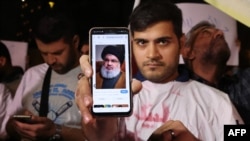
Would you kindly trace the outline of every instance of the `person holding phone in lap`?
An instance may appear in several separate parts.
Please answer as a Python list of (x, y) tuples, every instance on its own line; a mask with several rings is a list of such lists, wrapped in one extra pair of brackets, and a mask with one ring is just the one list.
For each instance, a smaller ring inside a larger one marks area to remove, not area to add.
[(12, 109), (8, 110), (7, 113), (10, 118), (8, 119), (6, 130), (11, 141), (21, 140), (66, 141), (82, 141), (84, 138), (81, 132), (81, 116), (78, 111), (77, 105), (74, 101), (74, 93), (77, 83), (77, 76), (81, 71), (79, 64), (79, 60), (80, 54), (78, 50), (80, 38), (78, 32), (77, 24), (71, 13), (66, 11), (64, 12), (51, 9), (51, 10), (44, 12), (35, 25), (32, 33), (35, 41), (44, 61), (44, 63), (29, 68), (25, 73), (18, 88), (12, 104)]

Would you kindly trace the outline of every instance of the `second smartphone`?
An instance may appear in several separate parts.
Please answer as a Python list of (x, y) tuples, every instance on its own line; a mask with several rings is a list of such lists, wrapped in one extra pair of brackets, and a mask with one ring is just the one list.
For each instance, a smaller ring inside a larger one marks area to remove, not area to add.
[(90, 39), (90, 61), (92, 65), (93, 69), (93, 76), (91, 80), (92, 95), (93, 97), (92, 113), (97, 116), (129, 116), (132, 111), (132, 104), (131, 81), (131, 60), (130, 41), (129, 30), (124, 27), (94, 27), (89, 31)]

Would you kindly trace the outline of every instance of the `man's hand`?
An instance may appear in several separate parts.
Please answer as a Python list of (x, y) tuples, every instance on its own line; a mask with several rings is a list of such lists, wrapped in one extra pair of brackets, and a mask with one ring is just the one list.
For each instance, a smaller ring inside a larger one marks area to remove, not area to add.
[(24, 115), (32, 115), (32, 116), (28, 123), (18, 121), (18, 120), (13, 119), (11, 124), (16, 132), (23, 138), (31, 139), (32, 140), (36, 140), (47, 139), (52, 136), (55, 132), (55, 124), (51, 120), (46, 117), (40, 117), (33, 115), (28, 111), (25, 111)]
[[(117, 122), (118, 122), (118, 118), (113, 117), (97, 118), (93, 117), (90, 111), (93, 102), (90, 85), (89, 80), (90, 77), (92, 76), (93, 72), (92, 68), (88, 60), (88, 56), (86, 55), (82, 55), (80, 59), (80, 63), (84, 76), (79, 79), (78, 84), (76, 92), (76, 102), (82, 115), (82, 126), (83, 132), (87, 139), (92, 140), (104, 141), (108, 141), (112, 140), (118, 131)], [(135, 93), (139, 92), (142, 87), (140, 82), (136, 80), (132, 80), (132, 91), (135, 95)]]
[(177, 121), (171, 120), (169, 120), (155, 131), (151, 136), (149, 140), (150, 141), (186, 141), (184, 140), (191, 141), (199, 141), (185, 126), (181, 121), (175, 120)]

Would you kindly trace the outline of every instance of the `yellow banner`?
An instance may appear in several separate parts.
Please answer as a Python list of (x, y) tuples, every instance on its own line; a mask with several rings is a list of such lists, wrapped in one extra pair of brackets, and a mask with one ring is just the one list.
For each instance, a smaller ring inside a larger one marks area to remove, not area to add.
[(250, 0), (203, 0), (210, 4), (224, 12), (231, 16), (240, 22), (244, 24), (249, 27), (250, 27)]

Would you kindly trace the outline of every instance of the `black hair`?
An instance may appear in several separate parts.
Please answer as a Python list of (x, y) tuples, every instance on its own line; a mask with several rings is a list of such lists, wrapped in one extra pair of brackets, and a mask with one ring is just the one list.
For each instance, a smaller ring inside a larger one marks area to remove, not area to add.
[(180, 38), (182, 35), (182, 24), (183, 20), (182, 17), (182, 13), (180, 9), (173, 3), (168, 1), (160, 0), (152, 0), (141, 3), (135, 8), (130, 17), (130, 29), (133, 36), (134, 31), (140, 31), (144, 30), (151, 25), (158, 22), (163, 21), (170, 21), (172, 22), (174, 27), (174, 31), (178, 38)]
[(125, 56), (125, 50), (124, 45), (107, 45), (103, 50), (101, 55), (102, 59), (105, 59), (105, 57), (107, 54), (111, 54), (117, 57), (121, 65), (123, 63)]
[(200, 22), (191, 28), (186, 35), (186, 39), (187, 37), (185, 44), (187, 46), (188, 46), (192, 47), (196, 38), (198, 34), (199, 33), (195, 33), (196, 31), (197, 30), (203, 27), (211, 27), (215, 28), (215, 25), (211, 23), (210, 23), (207, 21), (200, 21)]
[(58, 40), (62, 38), (64, 39), (64, 41), (68, 43), (72, 41), (74, 35), (78, 34), (78, 26), (76, 20), (73, 15), (70, 14), (73, 14), (68, 12), (68, 13), (60, 11), (56, 11), (50, 10), (52, 11), (46, 11), (41, 17), (35, 25), (33, 32), (33, 34), (34, 38), (38, 39), (45, 43), (50, 43)]
[(83, 30), (83, 31), (79, 33), (80, 38), (79, 47), (78, 45), (78, 50), (80, 53), (83, 46), (84, 45), (89, 44), (89, 35), (87, 30)]
[(7, 47), (4, 43), (0, 42), (0, 58), (2, 56), (6, 58), (8, 63), (12, 64), (11, 63), (11, 57), (9, 51)]

